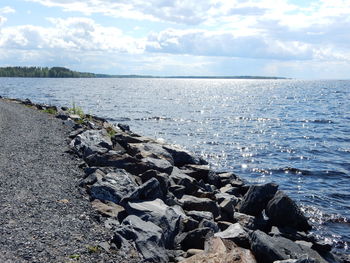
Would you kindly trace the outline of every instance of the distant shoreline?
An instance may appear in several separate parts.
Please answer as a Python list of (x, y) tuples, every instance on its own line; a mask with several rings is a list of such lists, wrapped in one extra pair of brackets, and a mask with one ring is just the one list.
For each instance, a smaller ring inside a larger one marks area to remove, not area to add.
[(211, 76), (165, 76), (143, 75), (133, 75), (135, 74), (121, 75), (99, 74), (85, 72), (81, 72), (73, 71), (69, 69), (61, 67), (54, 67), (50, 68), (46, 67), (0, 67), (0, 77), (19, 78), (154, 78), (177, 79), (261, 79), (265, 80), (272, 79), (290, 79), (290, 78), (271, 76)]

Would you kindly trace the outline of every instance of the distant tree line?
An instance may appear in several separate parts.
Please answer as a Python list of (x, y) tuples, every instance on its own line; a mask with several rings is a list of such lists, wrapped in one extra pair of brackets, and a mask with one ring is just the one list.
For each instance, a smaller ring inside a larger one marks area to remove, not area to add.
[(22, 77), (53, 78), (93, 78), (97, 76), (92, 73), (88, 73), (73, 71), (69, 69), (62, 67), (54, 67), (50, 68), (46, 67), (0, 67), (0, 77)]

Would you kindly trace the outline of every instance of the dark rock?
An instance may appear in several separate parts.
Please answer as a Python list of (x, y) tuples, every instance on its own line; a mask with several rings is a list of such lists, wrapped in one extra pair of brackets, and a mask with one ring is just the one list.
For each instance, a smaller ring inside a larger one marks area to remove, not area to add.
[(68, 111), (70, 109), (68, 107), (64, 106), (62, 106), (61, 109), (63, 111)]
[(138, 187), (131, 193), (124, 198), (123, 199), (121, 203), (125, 204), (127, 201), (138, 200), (153, 200), (158, 198), (163, 199), (164, 199), (164, 194), (160, 186), (159, 181), (155, 178), (153, 178), (150, 180)]
[(244, 213), (250, 215), (257, 216), (261, 214), (261, 213), (265, 208), (268, 202), (272, 199), (276, 192), (278, 187), (278, 185), (271, 183), (267, 183), (269, 184), (260, 185), (256, 185), (250, 186), (249, 190), (248, 191), (244, 196), (242, 200), (239, 205), (239, 212)]
[(320, 253), (327, 252), (331, 251), (332, 247), (332, 245), (324, 241), (314, 241), (312, 246), (312, 250), (313, 249), (319, 252)]
[(130, 130), (130, 126), (126, 124), (117, 123), (119, 124), (117, 126), (124, 132), (129, 132)]
[(23, 101), (21, 102), (25, 105), (32, 105), (33, 104), (28, 98)]
[(220, 216), (220, 210), (217, 204), (213, 201), (207, 198), (199, 198), (192, 196), (188, 195), (184, 195), (179, 201), (182, 205), (184, 209), (189, 211), (191, 210), (202, 211), (206, 211), (211, 212), (214, 216), (216, 218)]
[(56, 118), (63, 120), (67, 120), (69, 116), (68, 115), (67, 113), (63, 112), (59, 112), (56, 116)]
[(312, 229), (308, 222), (306, 218), (301, 211), (294, 201), (287, 196), (284, 192), (278, 191), (272, 199), (268, 203), (266, 209), (266, 214), (269, 218), (272, 225), (279, 226), (288, 226), (294, 228), (298, 230), (307, 231)]
[(214, 217), (212, 213), (211, 212), (199, 211), (188, 211), (187, 210), (186, 215), (194, 219), (199, 222), (200, 222), (204, 219), (212, 221), (214, 220)]
[(234, 217), (234, 211), (235, 213), (234, 204), (231, 199), (225, 199), (225, 200), (221, 202), (219, 206), (220, 208), (223, 219), (228, 221), (232, 221)]
[(181, 225), (182, 221), (186, 216), (180, 207), (170, 207), (165, 204), (162, 200), (158, 199), (152, 201), (138, 202), (130, 202), (126, 205), (126, 209), (129, 214), (135, 215), (139, 217), (143, 220), (151, 222), (158, 226), (162, 229), (164, 237), (164, 244), (166, 248), (170, 249), (174, 248), (174, 242), (175, 236), (179, 233), (181, 229)]
[(136, 189), (137, 185), (132, 175), (123, 170), (117, 170), (113, 173), (110, 173), (105, 176), (102, 181), (98, 181), (90, 187), (90, 194), (92, 198), (101, 200), (102, 201), (110, 201), (118, 204), (122, 198), (130, 194)]
[(202, 180), (203, 180), (204, 184), (208, 182), (208, 178), (210, 173), (213, 173), (211, 169), (210, 169), (208, 165), (197, 165), (189, 164), (191, 165), (186, 165), (184, 169), (182, 171), (189, 176), (196, 179), (197, 181)]
[(226, 230), (231, 224), (232, 226), (232, 223), (231, 222), (223, 221), (219, 221), (217, 222), (220, 229), (222, 231)]
[(269, 233), (269, 235), (274, 236), (281, 236), (289, 239), (293, 241), (300, 240), (302, 240), (310, 242), (313, 241), (311, 242), (315, 241), (311, 238), (304, 232), (297, 231), (296, 229), (289, 227), (280, 227), (272, 226), (271, 230)]
[(88, 130), (80, 134), (73, 140), (72, 141), (70, 145), (75, 151), (81, 155), (81, 156), (86, 157), (95, 153), (105, 153), (109, 150), (111, 150), (113, 145), (111, 140), (106, 131), (104, 130)]
[(159, 172), (160, 171), (153, 170), (149, 170), (144, 173), (140, 175), (142, 182), (144, 183), (153, 178), (156, 178), (159, 182), (163, 193), (166, 194), (167, 190), (170, 186), (172, 182), (171, 181), (168, 174)]
[(225, 200), (227, 200), (231, 201), (234, 206), (235, 206), (239, 203), (240, 199), (235, 196), (225, 193), (217, 193), (216, 192), (215, 197), (218, 203), (222, 203)]
[(75, 130), (70, 133), (69, 136), (70, 139), (73, 139), (77, 136), (85, 131), (85, 130), (84, 128), (80, 128), (80, 129)]
[(202, 249), (204, 248), (204, 244), (206, 239), (213, 235), (213, 232), (211, 228), (198, 228), (186, 233), (182, 233), (178, 238), (178, 242), (180, 243), (182, 250), (188, 251), (186, 250), (193, 248), (198, 249)]
[(236, 187), (234, 187), (230, 184), (229, 184), (225, 186), (220, 188), (220, 192), (223, 193), (224, 193), (235, 196), (239, 196), (240, 194), (240, 188)]
[(219, 237), (223, 239), (227, 239), (232, 241), (239, 246), (245, 248), (249, 248), (250, 246), (249, 242), (249, 238), (248, 234), (239, 223), (234, 223), (236, 224), (231, 224), (225, 231), (219, 232), (214, 234), (215, 237)]
[(199, 224), (199, 221), (196, 220), (190, 217), (188, 217), (183, 221), (184, 227), (183, 232), (188, 232), (193, 230), (197, 228), (198, 228)]
[(168, 258), (164, 244), (164, 238), (162, 233), (162, 229), (158, 226), (151, 222), (147, 222), (136, 216), (130, 214), (123, 222), (119, 229), (115, 230), (115, 234), (113, 240), (116, 244), (121, 243), (121, 240), (124, 239), (134, 242), (138, 251), (143, 257), (145, 262), (169, 262), (169, 258)]
[(178, 167), (185, 166), (183, 165), (190, 164), (195, 164), (199, 165), (200, 164), (204, 164), (204, 160), (203, 162), (200, 158), (194, 156), (189, 152), (176, 146), (168, 145), (163, 145), (163, 148), (171, 154), (174, 161), (174, 165)]
[(186, 188), (185, 186), (181, 185), (174, 185), (170, 186), (168, 190), (172, 193), (173, 193), (176, 198), (181, 199), (184, 194), (185, 194)]
[(255, 230), (250, 237), (251, 249), (259, 262), (266, 263), (271, 263), (278, 260), (295, 259), (299, 259), (304, 256), (315, 259), (320, 263), (327, 263), (317, 252), (306, 246), (298, 244), (288, 239), (281, 237), (271, 237), (259, 230)]
[(193, 178), (183, 173), (182, 170), (181, 170), (176, 167), (174, 167), (170, 177), (176, 184), (181, 185), (185, 187), (185, 194), (186, 194), (190, 195), (194, 193), (199, 189), (197, 181)]
[(220, 188), (228, 184), (232, 184), (230, 183), (233, 182), (233, 185), (231, 186), (239, 187), (243, 185), (243, 183), (236, 175), (232, 173), (227, 172), (225, 173), (220, 173), (216, 175), (219, 177), (220, 184), (219, 184), (218, 188)]
[(150, 168), (148, 169), (158, 170), (156, 171), (163, 172), (168, 174), (172, 174), (171, 173), (173, 169), (173, 165), (168, 161), (164, 159), (160, 159), (149, 157), (147, 157), (140, 160), (144, 163)]
[(98, 168), (97, 170), (92, 173), (91, 173), (86, 177), (78, 181), (78, 185), (82, 187), (87, 185), (91, 185), (97, 182), (98, 181), (102, 181), (102, 179), (107, 175), (100, 170)]
[(212, 220), (203, 219), (200, 223), (199, 222), (198, 228), (211, 228), (214, 234), (215, 233), (216, 233), (220, 231), (220, 228), (219, 228), (217, 223)]

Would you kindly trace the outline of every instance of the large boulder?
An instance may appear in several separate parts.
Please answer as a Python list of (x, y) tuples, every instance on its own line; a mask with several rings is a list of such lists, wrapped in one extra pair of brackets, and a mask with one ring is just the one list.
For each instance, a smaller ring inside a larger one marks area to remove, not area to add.
[(94, 153), (106, 153), (107, 151), (112, 149), (113, 145), (113, 144), (110, 138), (105, 130), (86, 130), (80, 134), (76, 136), (76, 137), (70, 144), (71, 148), (79, 154), (84, 157), (86, 157)]
[(190, 195), (194, 193), (199, 189), (198, 182), (193, 178), (184, 173), (183, 171), (176, 167), (174, 167), (172, 172), (170, 176), (170, 180), (171, 178), (177, 185), (181, 185), (185, 187), (185, 194), (186, 194)]
[(164, 244), (167, 249), (172, 249), (174, 246), (174, 240), (176, 235), (180, 232), (181, 228), (181, 224), (182, 220), (186, 218), (186, 216), (180, 207), (170, 207), (165, 204), (161, 199), (155, 199), (157, 200), (140, 202), (141, 201), (130, 202), (126, 205), (126, 209), (129, 214), (135, 215), (146, 221), (151, 222), (158, 226), (162, 229), (164, 237)]
[(174, 165), (178, 167), (185, 166), (183, 165), (190, 164), (205, 164), (207, 163), (203, 160), (195, 156), (188, 151), (181, 148), (177, 146), (171, 145), (163, 145), (163, 148), (170, 153), (174, 161)]
[(205, 240), (210, 237), (213, 236), (213, 231), (212, 229), (208, 227), (203, 227), (205, 228), (197, 228), (191, 231), (180, 234), (177, 238), (177, 242), (181, 245), (182, 250), (187, 251), (187, 250), (192, 248), (199, 249), (203, 249), (204, 247)]
[(151, 157), (148, 157), (141, 159), (141, 161), (146, 164), (149, 168), (163, 173), (171, 174), (172, 170), (173, 170), (173, 166), (168, 160), (164, 159), (155, 158)]
[(182, 205), (183, 209), (190, 211), (191, 210), (202, 211), (206, 211), (210, 212), (214, 215), (214, 219), (220, 216), (220, 211), (219, 207), (216, 202), (210, 199), (206, 198), (200, 198), (188, 195), (184, 195), (179, 201)]
[(161, 146), (160, 144), (156, 143), (149, 142), (147, 143), (139, 143), (129, 144), (128, 151), (129, 154), (135, 156), (142, 158), (152, 157), (153, 158), (164, 159), (168, 161), (173, 165), (174, 165), (174, 161), (172, 155)]
[(131, 193), (128, 196), (124, 197), (121, 203), (124, 204), (129, 201), (148, 200), (153, 200), (158, 198), (163, 199), (165, 196), (160, 186), (160, 185), (159, 181), (155, 178), (153, 178), (150, 180), (138, 187)]
[(123, 242), (123, 240), (127, 240), (135, 243), (137, 249), (144, 259), (144, 262), (160, 262), (164, 263), (169, 262), (169, 259), (165, 248), (164, 241), (163, 230), (158, 226), (151, 222), (147, 222), (136, 216), (131, 215), (124, 219), (120, 227), (115, 230), (114, 235), (113, 241), (118, 244)]
[(301, 244), (298, 244), (290, 240), (283, 237), (271, 237), (259, 230), (255, 230), (252, 234), (250, 238), (251, 248), (258, 261), (262, 263), (271, 263), (278, 260), (296, 259), (300, 259), (306, 256), (315, 259), (319, 263), (326, 263), (327, 261), (322, 258), (317, 252), (313, 250), (309, 247)]
[(300, 209), (293, 200), (288, 197), (283, 191), (278, 191), (272, 199), (268, 203), (266, 209), (266, 214), (269, 218), (272, 225), (283, 227), (287, 226), (294, 228), (298, 230), (305, 231), (311, 230), (311, 227), (306, 218)]
[(92, 185), (89, 191), (92, 198), (97, 199), (104, 201), (110, 201), (118, 204), (121, 200), (121, 199), (130, 194), (138, 187), (132, 175), (121, 169), (116, 169), (115, 172), (109, 173), (100, 181), (98, 181)]
[(242, 200), (239, 204), (239, 212), (250, 215), (255, 216), (259, 216), (261, 213), (265, 208), (268, 203), (274, 196), (278, 188), (278, 185), (271, 183), (267, 183), (269, 184), (259, 185), (252, 185), (244, 196)]
[(232, 242), (216, 237), (213, 237), (208, 239), (205, 243), (205, 248), (204, 252), (195, 255), (191, 257), (180, 262), (181, 263), (241, 263), (256, 263), (255, 257), (250, 251), (250, 250), (238, 247)]

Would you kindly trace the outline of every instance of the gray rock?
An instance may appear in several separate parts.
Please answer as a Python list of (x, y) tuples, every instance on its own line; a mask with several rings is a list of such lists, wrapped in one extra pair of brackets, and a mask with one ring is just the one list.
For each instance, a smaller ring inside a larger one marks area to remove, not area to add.
[(115, 172), (107, 174), (102, 181), (98, 181), (90, 187), (90, 194), (92, 198), (97, 199), (104, 201), (110, 201), (118, 204), (122, 198), (130, 194), (136, 189), (137, 185), (132, 175), (131, 175), (124, 170), (116, 170)]
[(245, 228), (252, 230), (256, 230), (259, 229), (261, 230), (266, 228), (267, 226), (267, 221), (263, 220), (263, 219), (237, 212), (235, 212), (234, 215), (234, 221), (237, 222)]
[(160, 171), (153, 170), (149, 170), (144, 173), (140, 175), (142, 182), (144, 183), (153, 178), (155, 178), (159, 181), (161, 189), (164, 195), (168, 192), (167, 191), (171, 184), (174, 184), (171, 179), (170, 179), (168, 174), (159, 172)]
[(215, 233), (216, 233), (220, 231), (220, 229), (217, 223), (212, 220), (203, 219), (200, 223), (199, 222), (198, 228), (211, 228), (214, 234)]
[(118, 244), (122, 242), (123, 239), (134, 242), (139, 253), (143, 256), (144, 260), (143, 262), (169, 262), (169, 258), (168, 258), (164, 244), (164, 238), (162, 229), (158, 226), (151, 222), (147, 222), (136, 216), (131, 215), (124, 219), (124, 220), (119, 228), (115, 230), (114, 235), (113, 241)]
[(180, 207), (170, 207), (165, 204), (161, 199), (157, 199), (152, 201), (136, 202), (130, 202), (126, 205), (126, 209), (129, 214), (138, 216), (143, 220), (151, 222), (158, 226), (162, 229), (164, 237), (164, 244), (167, 249), (173, 249), (175, 236), (180, 232), (181, 228), (181, 223), (186, 217), (186, 216)]
[(214, 234), (215, 237), (219, 237), (223, 239), (228, 239), (232, 241), (239, 246), (245, 248), (249, 248), (250, 244), (249, 243), (249, 238), (248, 234), (239, 223), (234, 223), (236, 224), (231, 224), (226, 230)]
[(215, 202), (210, 199), (206, 198), (199, 198), (192, 196), (188, 195), (184, 195), (179, 201), (182, 205), (184, 209), (190, 211), (190, 210), (203, 211), (207, 211), (212, 213), (215, 219), (216, 218), (220, 216), (220, 210), (218, 206)]
[(204, 219), (212, 221), (214, 220), (214, 217), (212, 213), (211, 212), (201, 211), (187, 211), (186, 215), (194, 219), (199, 222), (203, 220)]
[(221, 202), (219, 206), (221, 211), (222, 216), (224, 220), (231, 221), (233, 220), (235, 211), (234, 204), (231, 199), (225, 199), (225, 200)]
[(188, 151), (180, 148), (180, 147), (172, 145), (163, 145), (163, 148), (170, 153), (174, 161), (174, 165), (178, 167), (185, 166), (183, 165), (190, 164), (204, 164), (204, 161), (197, 157), (196, 157)]
[(96, 199), (91, 202), (92, 207), (97, 211), (104, 216), (116, 218), (118, 218), (118, 220), (123, 219), (126, 215), (125, 210), (123, 207), (116, 204), (115, 203), (106, 201), (106, 203), (104, 203), (97, 199)]
[(123, 204), (127, 202), (127, 201), (138, 200), (153, 200), (159, 198), (163, 200), (165, 196), (160, 186), (159, 182), (156, 178), (152, 178), (145, 183), (138, 187), (131, 193), (124, 198), (122, 202)]
[(225, 193), (217, 193), (216, 192), (215, 197), (218, 203), (221, 203), (225, 200), (230, 200), (233, 204), (235, 207), (240, 201), (240, 199), (235, 196)]
[(160, 144), (152, 142), (147, 142), (149, 143), (139, 143), (129, 144), (128, 151), (129, 154), (134, 156), (137, 155), (141, 157), (142, 158), (152, 157), (153, 158), (164, 159), (171, 163), (171, 165), (174, 165), (174, 161), (172, 155), (161, 146)]
[(294, 201), (287, 196), (284, 192), (278, 191), (272, 199), (268, 203), (266, 209), (266, 214), (269, 218), (272, 225), (279, 226), (286, 226), (294, 228), (298, 230), (307, 231), (312, 229), (306, 218), (301, 211)]
[(185, 169), (182, 170), (184, 173), (191, 177), (196, 179), (198, 181), (202, 180), (204, 183), (208, 183), (208, 180), (209, 174), (213, 173), (213, 172), (209, 167), (208, 165), (198, 165), (190, 164), (185, 166)]
[(87, 130), (80, 134), (73, 140), (72, 141), (70, 145), (76, 152), (80, 154), (84, 157), (86, 157), (94, 153), (105, 153), (109, 150), (111, 150), (113, 146), (112, 142), (110, 138), (105, 130)]
[(197, 181), (193, 178), (183, 173), (183, 171), (176, 167), (174, 167), (170, 177), (177, 185), (181, 185), (185, 187), (185, 194), (186, 194), (190, 195), (194, 193), (199, 189)]
[(140, 160), (149, 167), (149, 169), (157, 170), (157, 171), (169, 174), (171, 174), (171, 173), (173, 169), (173, 165), (168, 161), (164, 159), (153, 158), (151, 157), (147, 157)]
[(288, 239), (281, 237), (271, 237), (259, 230), (255, 230), (250, 237), (251, 249), (259, 262), (266, 263), (271, 263), (278, 260), (297, 259), (301, 259), (305, 257), (312, 258), (316, 260), (320, 263), (326, 263), (327, 261), (322, 258), (317, 252), (308, 247), (294, 242)]
[(278, 185), (271, 183), (267, 183), (269, 184), (260, 185), (256, 185), (250, 186), (249, 190), (248, 191), (244, 196), (242, 200), (239, 205), (239, 212), (244, 213), (250, 215), (257, 216), (261, 214), (261, 213), (265, 208), (268, 202), (272, 199), (276, 192), (278, 187)]
[(224, 193), (235, 196), (240, 196), (240, 188), (236, 187), (234, 187), (230, 184), (229, 184), (225, 186), (220, 188), (220, 192), (223, 193)]

